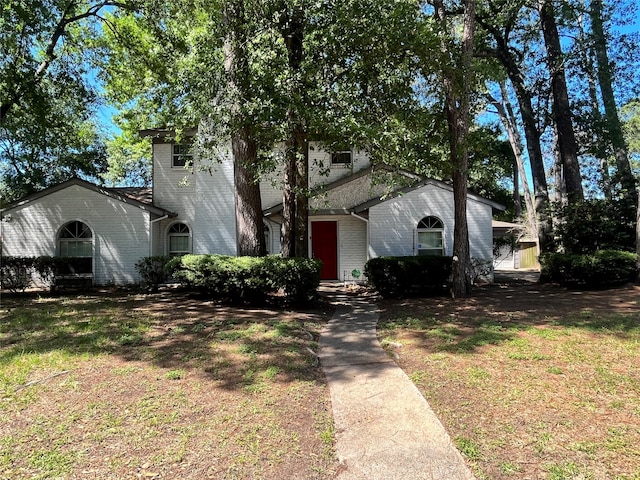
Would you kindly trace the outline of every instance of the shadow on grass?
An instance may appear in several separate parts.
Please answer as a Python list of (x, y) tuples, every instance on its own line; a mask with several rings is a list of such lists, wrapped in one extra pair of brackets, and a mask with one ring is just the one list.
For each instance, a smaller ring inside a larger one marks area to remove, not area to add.
[(488, 285), (476, 289), (471, 297), (464, 299), (454, 299), (443, 297), (380, 302), (381, 318), (379, 325), (380, 330), (409, 329), (418, 341), (432, 342), (437, 350), (455, 353), (472, 353), (480, 347), (487, 345), (499, 345), (516, 337), (519, 331), (530, 329), (552, 329), (573, 328), (586, 330), (595, 334), (612, 335), (620, 337), (640, 336), (640, 287), (630, 285), (614, 289), (595, 291), (573, 291), (556, 286), (525, 283), (502, 285)]
[(313, 356), (309, 353), (308, 348), (315, 350), (319, 327), (330, 318), (331, 309), (327, 304), (319, 302), (309, 308), (292, 311), (224, 306), (180, 293), (130, 294), (119, 292), (94, 292), (74, 297), (56, 296), (41, 296), (37, 294), (3, 295), (0, 313), (0, 365), (8, 365), (26, 354), (41, 354), (60, 350), (71, 355), (116, 355), (128, 361), (142, 361), (171, 370), (182, 370), (204, 376), (226, 389), (257, 388), (265, 380), (286, 382), (294, 380), (322, 381)]

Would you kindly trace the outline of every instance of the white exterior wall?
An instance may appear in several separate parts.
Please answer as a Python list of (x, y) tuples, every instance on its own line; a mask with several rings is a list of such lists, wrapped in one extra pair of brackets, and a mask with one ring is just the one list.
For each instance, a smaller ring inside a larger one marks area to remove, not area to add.
[(93, 255), (94, 261), (93, 272), (95, 284), (126, 284), (139, 282), (139, 277), (135, 269), (135, 263), (142, 257), (149, 256), (149, 214), (139, 208), (76, 185), (73, 185), (25, 205), (11, 209), (11, 222), (3, 222), (2, 229), (4, 255), (15, 256), (53, 256), (57, 254), (57, 236), (61, 227), (71, 221), (81, 221), (91, 228), (93, 236)]
[[(454, 208), (453, 191), (431, 184), (371, 207), (369, 211), (370, 233), (370, 242), (369, 251), (370, 257), (387, 256), (407, 256), (416, 255), (417, 223), (426, 216), (435, 216), (441, 219), (444, 225), (444, 234), (445, 255), (453, 255)], [(469, 232), (471, 257), (488, 260), (492, 260), (492, 210), (491, 206), (469, 198), (467, 205), (467, 215)]]
[(169, 227), (178, 221), (186, 224), (190, 229), (192, 253), (217, 253), (235, 255), (237, 251), (233, 175), (233, 163), (230, 152), (220, 151), (225, 157), (219, 162), (214, 161), (201, 166), (195, 154), (193, 172), (181, 167), (172, 167), (173, 146), (169, 143), (158, 143), (153, 145), (154, 167), (153, 173), (154, 197), (154, 205), (176, 213), (177, 217), (161, 221), (154, 228), (154, 254), (168, 254), (167, 240)]
[[(341, 165), (331, 166), (331, 153), (324, 150), (317, 144), (311, 144), (309, 154), (309, 184), (311, 188), (321, 185), (327, 184), (361, 170), (370, 166), (371, 162), (367, 153), (363, 151), (352, 150), (352, 166), (346, 166)], [(322, 173), (329, 173), (325, 175)]]
[(172, 160), (173, 144), (153, 144), (153, 201), (154, 205), (177, 214), (181, 221), (191, 225), (195, 216), (195, 200), (197, 175), (182, 167), (172, 167)]
[[(309, 156), (309, 187), (313, 188), (333, 182), (370, 166), (371, 162), (366, 152), (362, 151), (352, 151), (352, 157), (353, 165), (346, 167), (341, 165), (335, 166), (331, 166), (331, 154), (321, 148), (320, 144), (312, 142), (310, 145)], [(283, 167), (279, 165), (275, 172), (264, 176), (260, 183), (263, 210), (281, 203), (282, 203), (282, 195), (284, 175)]]
[(195, 213), (192, 231), (193, 253), (201, 254), (212, 253), (232, 255), (237, 255), (237, 243), (235, 211), (234, 169), (230, 151), (220, 163), (213, 163), (211, 170), (197, 170), (194, 174), (196, 178), (195, 201)]

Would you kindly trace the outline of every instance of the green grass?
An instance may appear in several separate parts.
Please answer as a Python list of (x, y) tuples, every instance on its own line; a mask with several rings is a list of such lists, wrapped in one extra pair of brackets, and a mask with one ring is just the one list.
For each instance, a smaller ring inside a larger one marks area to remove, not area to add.
[(0, 478), (130, 478), (163, 471), (173, 479), (184, 475), (181, 464), (200, 469), (203, 475), (215, 478), (264, 478), (274, 474), (280, 478), (302, 465), (317, 478), (332, 478), (334, 427), (324, 382), (306, 349), (317, 346), (310, 337), (317, 338), (323, 319), (305, 311), (304, 331), (294, 312), (259, 312), (226, 309), (186, 299), (192, 306), (187, 309), (169, 297), (125, 294), (121, 296), (52, 297), (18, 296), (0, 306), (0, 413), (3, 425), (0, 435)]
[[(597, 310), (590, 305), (589, 295), (571, 297), (569, 292), (551, 291), (549, 302), (559, 301), (558, 313), (544, 300), (540, 300), (541, 313), (529, 306), (527, 311), (518, 311), (517, 295), (504, 311), (490, 301), (477, 296), (473, 301), (477, 307), (470, 307), (460, 300), (438, 299), (411, 302), (406, 309), (396, 307), (383, 314), (379, 326), (379, 336), (389, 344), (402, 343), (399, 362), (438, 415), (478, 478), (504, 479), (517, 478), (523, 474), (549, 479), (608, 478), (619, 480), (637, 478), (640, 471), (640, 389), (640, 312), (631, 309), (628, 313), (615, 312), (615, 307)], [(618, 293), (613, 291), (596, 294), (601, 298)]]

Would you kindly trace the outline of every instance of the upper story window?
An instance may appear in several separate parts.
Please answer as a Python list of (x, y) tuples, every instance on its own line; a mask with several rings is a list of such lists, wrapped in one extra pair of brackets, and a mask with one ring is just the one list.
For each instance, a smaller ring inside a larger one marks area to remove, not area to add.
[(352, 151), (340, 151), (332, 153), (331, 158), (331, 166), (340, 166), (347, 167), (352, 164)]
[(192, 152), (192, 146), (189, 144), (173, 144), (172, 167), (184, 167), (188, 165), (192, 164), (193, 157)]
[(175, 223), (169, 228), (168, 237), (169, 255), (173, 256), (182, 255), (190, 253), (190, 229), (185, 223)]
[(417, 224), (417, 231), (418, 247), (417, 251), (418, 255), (435, 255), (442, 256), (445, 254), (443, 237), (444, 227), (442, 221), (438, 218), (434, 216), (426, 216)]

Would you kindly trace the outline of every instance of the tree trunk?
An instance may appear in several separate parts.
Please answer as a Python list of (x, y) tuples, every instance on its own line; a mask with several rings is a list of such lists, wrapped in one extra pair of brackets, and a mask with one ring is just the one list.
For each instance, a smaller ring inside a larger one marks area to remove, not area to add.
[(578, 161), (577, 146), (573, 126), (572, 116), (567, 89), (563, 57), (556, 22), (554, 8), (549, 0), (539, 0), (539, 10), (543, 35), (547, 52), (547, 61), (551, 76), (551, 84), (553, 100), (553, 117), (555, 121), (558, 138), (558, 146), (563, 168), (563, 173), (568, 202), (573, 203), (584, 200), (581, 175)]
[[(492, 24), (493, 18), (489, 20), (478, 18), (479, 23), (491, 34), (495, 41), (497, 57), (503, 66), (516, 94), (525, 136), (526, 146), (530, 164), (533, 183), (535, 206), (536, 222), (538, 230), (539, 248), (541, 252), (547, 252), (553, 248), (552, 228), (551, 216), (549, 210), (549, 196), (544, 163), (540, 141), (540, 136), (532, 101), (532, 94), (525, 85), (525, 81), (516, 56), (517, 52), (509, 44), (508, 36), (514, 25), (508, 23), (502, 32)], [(492, 10), (497, 11), (501, 8), (497, 4)], [(512, 14), (512, 21), (516, 20), (516, 16)]]
[(285, 165), (283, 195), (283, 221), (281, 227), (281, 253), (284, 258), (295, 257), (295, 234), (296, 230), (295, 226), (296, 216), (296, 152), (292, 145), (287, 145), (285, 156)]
[(288, 126), (288, 137), (285, 142), (286, 146), (286, 160), (285, 185), (283, 194), (284, 218), (281, 231), (282, 251), (283, 256), (307, 257), (309, 253), (308, 244), (308, 144), (304, 122), (299, 110), (300, 101), (304, 95), (304, 88), (300, 81), (300, 72), (302, 65), (304, 53), (304, 11), (299, 7), (294, 7), (293, 10), (284, 12), (281, 19), (281, 31), (288, 54), (288, 65), (291, 76), (291, 83), (289, 92), (291, 105), (287, 114)]
[(516, 94), (526, 140), (527, 151), (531, 168), (535, 201), (534, 210), (537, 220), (537, 227), (540, 251), (545, 252), (552, 250), (553, 241), (551, 232), (552, 228), (551, 219), (549, 211), (549, 196), (539, 132), (533, 107), (532, 95), (525, 85), (524, 78), (512, 51), (505, 40), (496, 33), (492, 32), (497, 46), (498, 58), (505, 69)]
[(512, 167), (512, 175), (514, 187), (513, 196), (514, 210), (515, 218), (520, 219), (522, 218), (522, 210), (519, 180), (519, 176), (518, 165), (517, 161), (514, 157), (514, 161)]
[(259, 184), (255, 179), (253, 172), (245, 165), (253, 165), (257, 157), (257, 147), (255, 142), (251, 139), (248, 128), (244, 127), (232, 135), (232, 148), (234, 164), (235, 207), (237, 231), (237, 254), (243, 256), (263, 256), (266, 252), (263, 216), (261, 205), (261, 196)]
[[(475, 20), (475, 0), (466, 0), (462, 44), (461, 67), (458, 71), (452, 63), (452, 57), (447, 39), (449, 34), (442, 0), (435, 0), (434, 4), (435, 12), (441, 27), (441, 50), (445, 59), (442, 68), (449, 135), (450, 157), (453, 173), (454, 217), (455, 221), (454, 232), (452, 281), (452, 297), (467, 297), (471, 292), (472, 285), (471, 281), (472, 275), (467, 217), (468, 140), (470, 109), (471, 62), (473, 55), (473, 47)], [(461, 86), (460, 91), (455, 91), (458, 81)]]
[(224, 65), (229, 91), (239, 93), (232, 99), (231, 112), (231, 137), (234, 168), (235, 206), (237, 245), (237, 254), (256, 256), (265, 254), (266, 248), (260, 189), (253, 170), (257, 162), (257, 145), (251, 134), (249, 120), (243, 117), (240, 106), (240, 98), (249, 98), (251, 94), (246, 46), (248, 35), (245, 31), (243, 1), (229, 0), (224, 5), (224, 22), (227, 29), (224, 44)]
[(620, 183), (623, 194), (635, 206), (638, 200), (637, 185), (631, 169), (622, 127), (619, 117), (612, 85), (613, 77), (607, 51), (607, 45), (602, 16), (602, 0), (592, 0), (590, 13), (596, 58), (598, 66), (597, 75), (605, 111), (605, 115), (608, 134), (613, 149), (617, 172), (613, 180)]
[[(587, 79), (588, 89), (593, 119), (593, 124), (596, 125), (591, 152), (600, 162), (600, 172), (602, 177), (601, 186), (604, 195), (607, 200), (612, 200), (611, 182), (608, 159), (610, 153), (605, 136), (599, 127), (603, 124), (597, 92), (597, 86), (595, 77), (596, 71), (593, 60), (593, 49), (586, 33), (583, 20), (583, 15), (578, 16), (579, 40), (582, 46), (579, 50), (580, 65), (583, 73)], [(580, 6), (582, 10), (587, 11), (585, 0), (582, 1)]]
[(639, 199), (637, 206), (636, 215), (636, 245), (637, 261), (636, 265), (637, 269), (637, 283), (640, 284), (640, 194)]
[(307, 258), (309, 255), (309, 233), (308, 229), (309, 219), (308, 201), (309, 197), (308, 188), (308, 142), (302, 128), (299, 128), (296, 133), (297, 158), (296, 169), (296, 183), (298, 187), (296, 194), (296, 210), (295, 247), (296, 257)]

